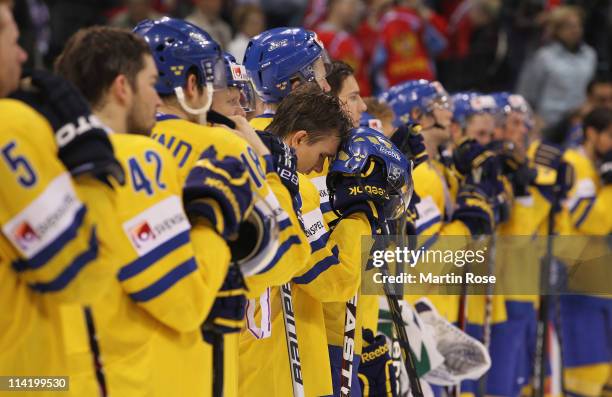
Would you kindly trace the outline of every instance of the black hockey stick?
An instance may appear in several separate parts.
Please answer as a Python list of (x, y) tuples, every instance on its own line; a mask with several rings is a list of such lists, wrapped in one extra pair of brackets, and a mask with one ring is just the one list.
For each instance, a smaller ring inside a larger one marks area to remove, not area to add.
[[(483, 325), (483, 336), (482, 341), (487, 351), (489, 350), (491, 341), (492, 316), (493, 294), (494, 286), (490, 283), (487, 287), (487, 292), (485, 296), (485, 309)], [(490, 238), (488, 261), (487, 265), (488, 267), (488, 275), (495, 275), (495, 259), (496, 247), (495, 234), (492, 234)], [(479, 381), (479, 390), (480, 396), (486, 396), (487, 378), (488, 370), (481, 378)]]
[(101, 397), (105, 397), (108, 395), (107, 390), (108, 390), (101, 357), (95, 325), (92, 312), (90, 307), (87, 305), (84, 309), (84, 313), (88, 335), (89, 345), (92, 353), (96, 379), (99, 389)]
[[(468, 303), (467, 288), (467, 284), (465, 275), (467, 272), (467, 264), (464, 270), (462, 280), (461, 291), (459, 299), (458, 312), (458, 322), (457, 326), (461, 331), (466, 332), (467, 324), (467, 307)], [(461, 393), (461, 382), (452, 386), (446, 387), (446, 394), (450, 397), (459, 397)]]
[(213, 353), (212, 361), (213, 381), (212, 386), (213, 392), (212, 397), (223, 397), (224, 389), (224, 336), (222, 333), (211, 331), (210, 333), (212, 341)]
[(351, 388), (353, 368), (353, 359), (355, 343), (356, 312), (357, 308), (358, 294), (357, 294), (346, 303), (344, 335), (342, 355), (341, 384), (340, 393), (341, 397), (351, 397)]
[(544, 397), (545, 393), (546, 371), (548, 356), (549, 352), (548, 348), (549, 340), (548, 323), (550, 308), (550, 276), (553, 251), (553, 240), (556, 208), (560, 203), (560, 186), (555, 184), (553, 192), (553, 198), (547, 220), (547, 236), (546, 255), (541, 259), (540, 280), (540, 286), (541, 290), (537, 323), (536, 344), (534, 363), (533, 397)]
[[(391, 291), (388, 283), (383, 283), (383, 287), (389, 307), (394, 328), (403, 354), (404, 364), (408, 377), (412, 394), (413, 397), (423, 397), (423, 393), (414, 361), (414, 359), (405, 327), (405, 323), (402, 317), (397, 292)], [(388, 236), (390, 235), (389, 225), (385, 221), (383, 229), (383, 235)], [(384, 276), (388, 276), (387, 268), (381, 267), (380, 269)], [(405, 230), (405, 227), (401, 226), (401, 231)], [(404, 225), (403, 221), (401, 224)]]
[(304, 397), (304, 389), (301, 366), (301, 361), (299, 352), (296, 326), (291, 291), (291, 285), (288, 283), (281, 286), (280, 290), (282, 310), (285, 328), (288, 353), (290, 365), (290, 371), (292, 379), (293, 393), (293, 397)]

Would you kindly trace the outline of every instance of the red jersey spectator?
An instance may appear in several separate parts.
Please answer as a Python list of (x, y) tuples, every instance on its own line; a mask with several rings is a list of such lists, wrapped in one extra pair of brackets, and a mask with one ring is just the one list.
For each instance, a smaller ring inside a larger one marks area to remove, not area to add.
[(402, 4), (392, 9), (383, 16), (380, 27), (379, 40), (376, 51), (374, 63), (379, 78), (383, 76), (383, 82), (379, 81), (381, 88), (394, 85), (407, 80), (421, 79), (435, 80), (435, 73), (434, 58), (447, 47), (446, 30), (446, 22), (438, 15), (428, 8), (420, 0), (403, 2), (411, 5)]
[(369, 61), (373, 58), (375, 47), (377, 43), (380, 21), (382, 17), (393, 5), (393, 0), (370, 0), (366, 2), (366, 10), (364, 18), (355, 32), (355, 34), (364, 51), (364, 58)]
[(355, 72), (362, 94), (367, 96), (371, 93), (367, 70), (368, 67), (363, 49), (358, 40), (352, 32), (358, 22), (361, 15), (362, 5), (361, 0), (328, 0), (328, 10), (327, 19), (316, 28), (315, 30), (330, 56), (334, 59), (343, 61), (351, 66)]

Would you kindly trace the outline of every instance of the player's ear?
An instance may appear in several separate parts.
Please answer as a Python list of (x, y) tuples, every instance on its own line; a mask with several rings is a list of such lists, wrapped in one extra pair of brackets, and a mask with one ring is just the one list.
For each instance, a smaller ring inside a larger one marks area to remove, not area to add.
[(110, 93), (115, 96), (115, 97), (120, 103), (124, 104), (130, 101), (132, 96), (132, 88), (126, 76), (120, 73), (113, 82), (111, 86)]
[(295, 79), (291, 81), (291, 89), (292, 91), (301, 85), (301, 81), (299, 79)]
[(289, 146), (295, 148), (303, 144), (307, 143), (308, 133), (304, 130), (299, 130), (290, 136), (288, 142)]
[(413, 108), (410, 112), (411, 119), (417, 121), (421, 119), (422, 113), (419, 108)]
[(198, 80), (196, 74), (192, 73), (189, 73), (185, 85), (185, 94), (187, 98), (194, 98), (198, 96), (199, 94)]

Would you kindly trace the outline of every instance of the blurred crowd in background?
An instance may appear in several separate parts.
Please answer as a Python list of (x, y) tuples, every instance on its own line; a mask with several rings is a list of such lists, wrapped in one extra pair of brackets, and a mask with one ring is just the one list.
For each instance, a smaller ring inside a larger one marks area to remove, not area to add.
[(395, 0), (45, 0), (22, 0), (16, 2), (15, 15), (21, 30), (21, 44), (29, 53), (28, 66), (49, 67), (69, 36), (82, 27), (103, 23), (131, 29), (138, 21), (165, 15), (184, 18), (206, 30), (228, 51), (241, 61), (249, 38), (269, 28), (281, 26), (303, 26), (317, 32), (332, 58), (344, 60), (356, 70), (363, 96), (371, 95), (402, 81), (422, 78), (440, 81), (449, 92), (472, 90), (483, 92), (512, 91), (521, 94), (529, 101), (541, 126), (576, 121), (595, 104), (612, 106), (612, 2), (608, 0)]

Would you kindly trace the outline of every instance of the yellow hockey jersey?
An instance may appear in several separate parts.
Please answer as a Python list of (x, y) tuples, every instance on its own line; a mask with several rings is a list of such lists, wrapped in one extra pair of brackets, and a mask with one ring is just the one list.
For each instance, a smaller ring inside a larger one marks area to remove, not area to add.
[[(251, 186), (254, 192), (266, 205), (256, 203), (263, 212), (275, 217), (278, 223), (280, 232), (277, 241), (272, 241), (262, 249), (272, 253), (266, 257), (265, 266), (256, 274), (244, 277), (248, 289), (247, 296), (251, 298), (260, 297), (260, 301), (269, 296), (269, 287), (286, 283), (300, 270), (308, 258), (309, 247), (293, 209), (292, 198), (271, 166), (271, 160), (260, 158), (244, 140), (221, 127), (204, 126), (180, 119), (172, 115), (158, 115), (158, 122), (153, 130), (152, 137), (170, 150), (178, 163), (181, 183), (185, 181), (190, 170), (204, 150), (214, 150), (219, 158), (230, 156), (240, 159), (245, 165), (251, 178)], [(237, 337), (225, 337), (226, 351), (225, 396), (237, 395), (238, 378), (236, 357), (230, 355), (237, 350)], [(200, 343), (190, 354), (199, 363), (203, 362), (201, 357), (210, 357), (211, 348), (208, 344)], [(253, 306), (254, 299), (249, 302)], [(190, 340), (198, 340), (195, 336)]]
[(308, 243), (302, 232), (292, 205), (292, 198), (267, 159), (261, 159), (243, 139), (221, 127), (202, 126), (170, 115), (161, 115), (153, 130), (152, 137), (170, 149), (177, 160), (182, 183), (186, 180), (189, 171), (204, 150), (213, 149), (219, 158), (230, 156), (241, 160), (245, 165), (251, 178), (251, 186), (256, 195), (267, 203), (267, 208), (271, 209), (279, 225), (279, 235), (278, 246), (272, 245), (268, 248), (276, 252), (260, 272), (245, 279), (248, 289), (248, 297), (259, 297), (267, 287), (287, 283), (306, 262), (309, 249)]
[[(114, 133), (111, 137), (118, 158), (126, 171), (126, 185), (117, 188), (118, 209), (115, 215), (118, 221), (117, 242), (114, 248), (115, 256), (122, 261), (116, 281), (100, 302), (89, 306), (109, 395), (165, 396), (184, 387), (187, 394), (197, 395), (192, 389), (204, 389), (207, 383), (191, 381), (198, 378), (207, 379), (178, 357), (186, 350), (182, 345), (183, 333), (199, 333), (199, 327), (205, 319), (225, 276), (229, 262), (228, 246), (212, 228), (196, 224), (193, 230), (183, 210), (178, 170), (173, 157), (166, 149), (148, 137)], [(212, 372), (210, 366), (204, 374)]]
[[(300, 199), (304, 229), (312, 251), (308, 264), (293, 281), (292, 292), (296, 325), (296, 330), (301, 361), (301, 371), (306, 396), (318, 396), (333, 394), (327, 346), (328, 342), (326, 333), (323, 306), (332, 301), (342, 302), (351, 298), (357, 291), (360, 280), (360, 267), (361, 253), (354, 237), (363, 229), (370, 233), (370, 229), (365, 216), (356, 214), (340, 222), (345, 226), (335, 229), (331, 234), (320, 210), (318, 192), (308, 178), (300, 174)], [(257, 340), (252, 337), (249, 323), (240, 338), (240, 395), (267, 396), (280, 396), (291, 395), (292, 391), (290, 368), (285, 338), (285, 328), (281, 308), (280, 291), (276, 288), (272, 288), (269, 300), (271, 329), (271, 337)], [(261, 380), (271, 376), (275, 379), (273, 386)], [(264, 354), (268, 359), (264, 361), (260, 359)], [(260, 319), (261, 313), (255, 318)]]
[[(45, 118), (24, 103), (8, 99), (0, 99), (0, 116), (3, 121), (0, 127), (0, 218), (0, 300), (6, 305), (0, 316), (0, 375), (70, 375), (72, 380), (82, 377), (93, 380), (93, 369), (85, 324), (68, 331), (64, 328), (63, 303), (90, 304), (100, 299), (114, 279), (117, 268), (112, 255), (114, 238), (107, 215), (114, 213), (114, 194), (107, 186), (92, 178), (80, 177), (75, 183), (57, 156), (57, 148), (51, 127)], [(36, 392), (40, 396), (53, 395), (57, 393)], [(72, 387), (68, 395), (80, 395)], [(77, 368), (82, 362), (90, 365)]]
[(610, 204), (612, 204), (612, 197), (611, 188), (603, 189), (601, 183), (599, 175), (591, 160), (586, 155), (581, 147), (567, 150), (564, 155), (564, 159), (573, 166), (575, 173), (575, 183), (568, 196), (567, 205), (572, 223), (577, 232), (582, 234), (605, 235), (612, 232), (612, 211), (610, 211)]

